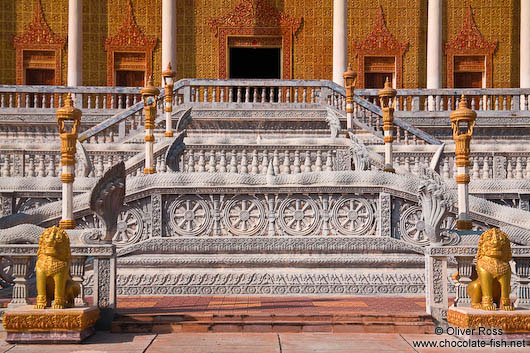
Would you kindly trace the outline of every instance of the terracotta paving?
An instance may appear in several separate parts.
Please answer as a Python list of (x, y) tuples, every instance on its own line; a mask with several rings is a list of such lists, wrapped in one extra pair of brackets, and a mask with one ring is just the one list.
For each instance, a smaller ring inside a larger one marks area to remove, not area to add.
[(346, 312), (391, 314), (406, 313), (425, 313), (425, 301), (424, 297), (282, 297), (219, 296), (175, 296), (171, 297), (118, 297), (118, 314), (192, 314), (196, 315), (201, 314), (225, 315), (230, 314), (238, 315), (245, 314), (273, 314), (277, 315), (286, 314), (308, 315), (333, 313), (342, 314)]
[(152, 334), (111, 333), (99, 331), (81, 344), (61, 345), (12, 345), (5, 342), (5, 333), (0, 331), (0, 352), (19, 353), (65, 353), (69, 352), (86, 353), (118, 352), (137, 353), (169, 353), (173, 352), (184, 353), (261, 353), (362, 353), (404, 352), (419, 353), (441, 352), (446, 353), (462, 353), (482, 352), (493, 353), (528, 352), (528, 346), (524, 348), (485, 348), (481, 349), (443, 348), (417, 348), (418, 341), (445, 342), (459, 341), (455, 337), (447, 335), (432, 335), (377, 333), (260, 333), (186, 333)]

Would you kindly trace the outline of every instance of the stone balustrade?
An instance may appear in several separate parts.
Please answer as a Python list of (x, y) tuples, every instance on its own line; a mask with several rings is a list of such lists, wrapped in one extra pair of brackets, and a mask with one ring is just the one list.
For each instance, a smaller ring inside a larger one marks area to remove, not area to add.
[(63, 106), (64, 95), (71, 92), (75, 97), (75, 104), (77, 108), (84, 110), (114, 110), (127, 108), (141, 101), (140, 88), (134, 87), (91, 87), (87, 86), (81, 87), (48, 86), (1, 85), (0, 86), (0, 111), (7, 109), (42, 111), (48, 110), (54, 112), (58, 107)]
[[(425, 249), (426, 261), (426, 288), (427, 312), (431, 314), (436, 318), (445, 318), (448, 307), (448, 278), (453, 274), (448, 271), (448, 258), (454, 258), (456, 261), (456, 272), (458, 272), (458, 278), (456, 281), (456, 297), (454, 301), (454, 306), (470, 306), (471, 302), (466, 290), (466, 286), (471, 282), (472, 265), (474, 264), (476, 254), (478, 250), (478, 246), (448, 246), (446, 247), (428, 247)], [(516, 246), (512, 245), (512, 255), (515, 266), (515, 271), (512, 275), (512, 293), (515, 297), (515, 307), (519, 308), (530, 309), (530, 246)]]
[[(397, 98), (396, 111), (421, 112), (433, 111), (438, 112), (455, 110), (458, 106), (461, 95), (463, 94), (467, 97), (470, 107), (478, 111), (528, 111), (530, 102), (530, 90), (518, 88), (487, 88), (483, 89), (397, 89)], [(380, 100), (377, 95), (378, 89), (360, 89), (355, 91), (355, 94), (364, 98), (373, 104), (378, 105)], [(433, 104), (429, 107), (429, 100), (432, 100)]]
[(276, 175), (283, 174), (294, 174), (312, 172), (346, 170), (351, 168), (351, 163), (347, 163), (348, 146), (284, 146), (220, 145), (203, 146), (199, 145), (187, 145), (186, 149), (181, 158), (181, 170), (188, 172), (232, 173), (247, 174), (266, 174), (270, 164), (273, 168), (272, 172)]

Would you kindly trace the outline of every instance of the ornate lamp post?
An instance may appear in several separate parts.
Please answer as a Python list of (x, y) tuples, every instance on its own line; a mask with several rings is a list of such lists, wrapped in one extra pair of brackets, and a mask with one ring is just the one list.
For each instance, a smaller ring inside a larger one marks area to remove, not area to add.
[(142, 88), (141, 92), (144, 104), (145, 126), (145, 161), (144, 174), (151, 174), (155, 173), (153, 148), (155, 139), (153, 134), (155, 125), (157, 101), (159, 93), (159, 89), (153, 86), (153, 82), (152, 77), (149, 77), (146, 87)]
[(472, 110), (467, 107), (467, 99), (462, 94), (458, 109), (452, 112), (450, 116), (455, 144), (456, 165), (457, 169), (456, 181), (458, 186), (458, 212), (457, 229), (462, 230), (468, 230), (472, 228), (472, 223), (468, 216), (469, 203), (468, 192), (468, 186), (470, 179), (468, 172), (468, 168), (470, 164), (469, 158), (470, 150), (470, 143), (477, 114)]
[(165, 90), (165, 106), (166, 124), (166, 128), (165, 137), (173, 137), (173, 133), (172, 129), (171, 118), (173, 95), (174, 80), (176, 76), (176, 72), (171, 68), (171, 62), (169, 62), (166, 70), (163, 71), (162, 74)]
[(396, 98), (397, 91), (391, 87), (390, 81), (387, 76), (384, 87), (378, 93), (379, 96), (383, 114), (383, 128), (384, 132), (385, 154), (385, 162), (384, 171), (394, 173), (395, 171), (393, 167), (393, 153), (392, 149), (393, 135), (393, 128), (394, 110), (396, 102), (395, 96)]
[(59, 227), (63, 229), (71, 229), (75, 228), (75, 222), (73, 218), (73, 184), (75, 177), (75, 160), (77, 136), (81, 120), (81, 111), (73, 106), (71, 94), (68, 94), (64, 102), (64, 106), (56, 111), (58, 126), (60, 135), (61, 145), (60, 149), (61, 153), (61, 158), (62, 172), (61, 176), (62, 186), (62, 218), (59, 223)]
[(347, 70), (343, 75), (346, 94), (346, 105), (347, 125), (347, 129), (350, 130), (352, 129), (352, 122), (354, 109), (353, 102), (353, 96), (356, 80), (356, 75), (353, 71), (349, 63)]

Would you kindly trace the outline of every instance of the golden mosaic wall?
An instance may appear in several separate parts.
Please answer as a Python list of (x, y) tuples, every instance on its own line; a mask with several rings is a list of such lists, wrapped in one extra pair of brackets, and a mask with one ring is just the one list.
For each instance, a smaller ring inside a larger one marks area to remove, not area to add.
[(425, 75), (425, 42), (426, 21), (421, 21), (422, 13), (422, 7), (426, 6), (426, 0), (401, 0), (397, 1), (393, 0), (350, 0), (348, 15), (349, 20), (348, 35), (350, 40), (349, 47), (349, 56), (354, 63), (352, 45), (353, 41), (362, 41), (368, 36), (371, 31), (376, 18), (379, 6), (382, 6), (386, 25), (390, 32), (396, 39), (399, 43), (409, 42), (409, 47), (405, 52), (403, 58), (403, 88), (414, 88), (420, 86), (425, 86), (426, 82)]
[[(493, 55), (493, 87), (497, 88), (506, 87), (519, 87), (519, 19), (520, 13), (519, 0), (447, 0), (443, 3), (446, 5), (443, 15), (445, 19), (446, 26), (444, 26), (443, 39), (444, 43), (453, 38), (461, 30), (463, 21), (467, 13), (470, 4), (473, 11), (473, 17), (482, 36), (488, 41), (498, 40), (497, 48)], [(443, 72), (444, 82), (446, 77), (444, 59), (444, 68)]]
[(15, 84), (16, 80), (15, 75), (15, 51), (12, 44), (13, 28), (15, 28), (16, 22), (16, 6), (14, 1), (9, 1), (2, 4), (2, 8), (0, 12), (0, 84)]
[[(427, 0), (349, 0), (348, 48), (350, 61), (354, 62), (352, 46), (353, 40), (363, 40), (370, 32), (377, 14), (378, 7), (382, 5), (387, 26), (398, 41), (410, 43), (403, 57), (403, 88), (426, 87), (426, 61)], [(444, 0), (444, 19), (443, 42), (450, 40), (460, 29), (469, 4), (473, 7), (474, 17), (479, 29), (487, 40), (499, 40), (498, 48), (493, 57), (493, 87), (517, 87), (519, 82), (519, 0)], [(218, 76), (217, 39), (207, 24), (208, 19), (225, 15), (238, 4), (241, 0), (178, 0), (177, 5), (177, 59), (176, 70), (179, 78), (187, 77), (214, 78)], [(293, 40), (293, 77), (299, 79), (332, 79), (332, 24), (333, 0), (271, 0), (272, 4), (289, 16), (303, 17), (303, 25)], [(83, 29), (84, 33), (83, 54), (83, 80), (85, 85), (106, 85), (106, 57), (103, 43), (105, 38), (115, 35), (125, 16), (129, 0), (87, 1), (83, 2)], [(4, 1), (0, 18), (0, 84), (15, 84), (15, 53), (12, 42), (12, 37), (23, 32), (25, 24), (32, 20), (34, 0)], [(153, 56), (153, 73), (161, 72), (161, 1), (131, 0), (136, 21), (145, 35), (157, 37), (158, 41)], [(42, 0), (45, 19), (55, 33), (63, 37), (67, 36), (68, 12), (68, 0)], [(66, 80), (67, 54), (65, 50), (63, 57), (63, 84)], [(160, 77), (155, 74), (155, 83), (160, 84)], [(445, 61), (443, 71), (445, 81)]]

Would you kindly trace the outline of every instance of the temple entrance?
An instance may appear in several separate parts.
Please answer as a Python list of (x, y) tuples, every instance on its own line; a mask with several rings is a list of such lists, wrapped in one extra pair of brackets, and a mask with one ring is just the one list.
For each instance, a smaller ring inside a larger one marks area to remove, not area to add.
[(229, 57), (230, 64), (229, 67), (229, 78), (234, 79), (281, 79), (281, 48), (242, 48), (234, 47), (230, 48)]
[(50, 69), (26, 69), (26, 85), (53, 85), (55, 80), (55, 71)]
[(380, 89), (384, 87), (384, 84), (387, 78), (392, 82), (393, 80), (393, 75), (392, 71), (387, 73), (366, 73), (365, 76), (365, 88), (370, 89), (368, 88)]
[(116, 86), (127, 87), (144, 87), (144, 83), (145, 71), (118, 70), (116, 72)]

